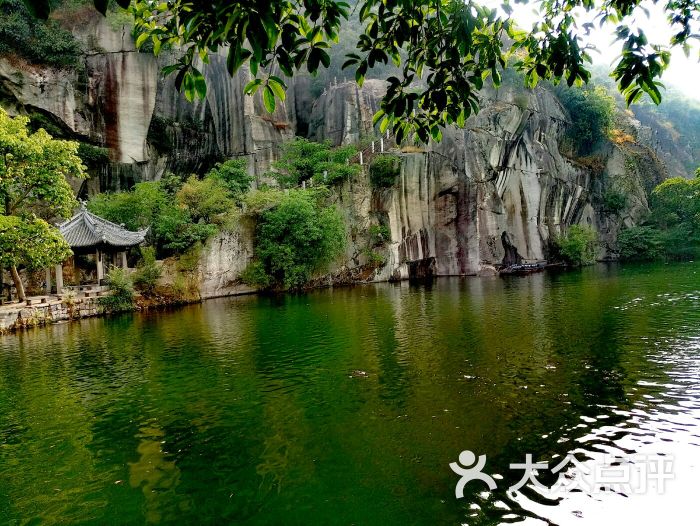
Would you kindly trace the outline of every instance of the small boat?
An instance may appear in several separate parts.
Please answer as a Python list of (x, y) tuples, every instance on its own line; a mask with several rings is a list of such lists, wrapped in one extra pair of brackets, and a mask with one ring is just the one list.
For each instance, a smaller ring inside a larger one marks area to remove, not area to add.
[(534, 273), (543, 271), (547, 266), (547, 262), (538, 262), (536, 263), (531, 263), (511, 265), (500, 270), (499, 275), (526, 275)]

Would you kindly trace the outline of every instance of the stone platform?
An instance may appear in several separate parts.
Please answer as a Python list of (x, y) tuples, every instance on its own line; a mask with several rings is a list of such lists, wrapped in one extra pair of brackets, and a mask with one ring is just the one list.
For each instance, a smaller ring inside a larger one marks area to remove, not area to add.
[(30, 297), (24, 302), (17, 302), (0, 305), (0, 334), (11, 332), (18, 329), (43, 325), (62, 321), (102, 315), (105, 311), (99, 303), (99, 298), (109, 293), (106, 287), (93, 286), (91, 287), (84, 287), (59, 295), (34, 296)]

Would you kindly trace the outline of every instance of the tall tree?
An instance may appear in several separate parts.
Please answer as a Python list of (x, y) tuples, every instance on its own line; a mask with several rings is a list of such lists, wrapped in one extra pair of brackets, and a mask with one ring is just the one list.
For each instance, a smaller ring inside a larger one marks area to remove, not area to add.
[[(206, 96), (206, 83), (197, 63), (207, 63), (209, 54), (224, 48), (231, 75), (247, 63), (255, 79), (245, 88), (249, 94), (261, 89), (266, 108), (273, 112), (276, 99), (284, 100), (286, 85), (274, 72), (278, 69), (288, 77), (304, 67), (311, 73), (330, 65), (329, 46), (337, 42), (339, 31), (354, 9), (365, 29), (357, 41), (357, 52), (349, 55), (345, 66), (354, 68), (356, 81), (361, 84), (369, 68), (392, 60), (403, 73), (389, 79), (388, 91), (375, 118), (383, 130), (392, 128), (398, 139), (412, 135), (423, 141), (441, 138), (441, 126), (454, 123), (461, 125), (470, 114), (479, 110), (478, 92), (488, 77), (498, 86), (502, 69), (508, 63), (524, 72), (531, 87), (541, 79), (564, 80), (570, 85), (587, 82), (591, 76), (586, 64), (591, 61), (587, 36), (594, 25), (614, 25), (616, 37), (624, 47), (612, 73), (629, 104), (646, 93), (657, 104), (661, 99), (659, 78), (670, 62), (670, 49), (678, 45), (689, 51), (689, 44), (697, 40), (700, 21), (700, 0), (661, 0), (672, 35), (668, 42), (652, 44), (634, 22), (646, 12), (645, 0), (532, 0), (540, 12), (540, 19), (529, 31), (523, 31), (510, 19), (471, 0), (359, 0), (353, 4), (334, 0), (273, 0), (266, 2), (231, 2), (227, 0), (115, 0), (121, 7), (129, 7), (136, 19), (137, 46), (150, 41), (157, 55), (164, 46), (182, 49), (182, 57), (163, 71), (176, 74), (175, 83), (190, 98)], [(26, 0), (40, 16), (47, 14), (52, 0)], [(104, 13), (110, 0), (93, 0), (96, 7)], [(511, 14), (510, 0), (503, 0), (502, 11)]]
[(25, 116), (12, 118), (0, 108), (0, 211), (0, 268), (9, 267), (20, 301), (26, 298), (18, 267), (39, 268), (59, 263), (71, 254), (70, 249), (54, 226), (49, 225), (46, 220), (68, 217), (77, 204), (71, 188), (67, 181), (68, 176), (85, 178), (85, 168), (77, 154), (78, 142), (55, 140), (43, 129), (31, 134), (27, 127), (29, 120)]

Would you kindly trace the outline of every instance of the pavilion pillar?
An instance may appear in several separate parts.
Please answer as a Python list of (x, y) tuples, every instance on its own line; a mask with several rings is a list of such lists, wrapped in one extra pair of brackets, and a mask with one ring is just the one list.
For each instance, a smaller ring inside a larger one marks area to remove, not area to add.
[(97, 279), (99, 285), (100, 281), (105, 278), (104, 277), (104, 271), (102, 255), (101, 251), (98, 249), (96, 252), (96, 259), (97, 275)]
[(62, 264), (58, 264), (55, 266), (56, 288), (56, 293), (58, 294), (62, 294), (63, 290), (63, 268)]
[(48, 267), (45, 270), (45, 292), (47, 295), (51, 294), (52, 286), (51, 273), (51, 269), (52, 268)]
[(120, 256), (123, 270), (124, 269), (128, 269), (127, 253), (126, 251), (122, 251), (121, 253), (120, 251)]

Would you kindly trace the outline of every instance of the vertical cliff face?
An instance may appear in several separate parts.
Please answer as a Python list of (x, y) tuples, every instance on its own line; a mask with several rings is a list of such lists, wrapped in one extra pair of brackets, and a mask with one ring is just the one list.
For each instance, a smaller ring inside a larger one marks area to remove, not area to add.
[(287, 100), (273, 115), (266, 114), (259, 96), (252, 98), (244, 95), (243, 89), (252, 77), (245, 67), (232, 79), (227, 72), (224, 55), (213, 55), (209, 65), (200, 65), (208, 83), (207, 98), (190, 103), (174, 89), (174, 77), (161, 77), (161, 67), (175, 60), (172, 54), (156, 58), (152, 54), (136, 51), (130, 28), (89, 11), (75, 21), (68, 17), (62, 21), (82, 43), (85, 50), (82, 67), (72, 71), (62, 71), (25, 63), (18, 59), (0, 58), (0, 95), (3, 105), (13, 113), (42, 114), (64, 130), (67, 136), (109, 148), (112, 163), (99, 173), (99, 184), (94, 190), (113, 190), (126, 188), (141, 180), (157, 180), (166, 170), (184, 174), (204, 171), (217, 161), (233, 157), (247, 157), (252, 172), (262, 174), (269, 170), (271, 162), (277, 158), (281, 143), (294, 137), (297, 124), (297, 104), (293, 82)]
[[(497, 266), (548, 259), (553, 239), (573, 224), (588, 224), (599, 232), (602, 243), (599, 257), (614, 257), (617, 233), (622, 226), (636, 224), (647, 210), (646, 194), (666, 173), (653, 148), (652, 133), (630, 118), (633, 140), (607, 146), (597, 167), (567, 158), (558, 149), (569, 119), (553, 94), (546, 89), (505, 88), (483, 92), (481, 113), (470, 118), (465, 129), (448, 128), (441, 143), (391, 152), (401, 158), (401, 171), (393, 188), (372, 190), (366, 172), (338, 190), (337, 203), (346, 218), (350, 242), (345, 260), (338, 265), (346, 269), (361, 268), (367, 261), (369, 227), (382, 224), (391, 231), (391, 240), (381, 249), (387, 262), (375, 271), (372, 278), (378, 280), (437, 275), (461, 275), (493, 272)], [(308, 78), (290, 80), (287, 99), (272, 116), (266, 113), (259, 97), (245, 97), (243, 89), (252, 76), (244, 67), (232, 79), (227, 73), (224, 55), (212, 55), (210, 64), (202, 67), (208, 86), (206, 98), (191, 103), (175, 90), (172, 77), (162, 78), (159, 70), (174, 58), (136, 52), (129, 29), (94, 14), (70, 27), (85, 46), (84, 68), (69, 72), (44, 68), (7, 58), (0, 58), (0, 100), (13, 113), (42, 113), (72, 137), (109, 148), (112, 162), (99, 173), (99, 185), (93, 183), (92, 191), (124, 189), (141, 180), (158, 180), (167, 170), (182, 174), (202, 173), (216, 161), (233, 157), (247, 158), (250, 171), (260, 178), (278, 157), (282, 144), (297, 135), (340, 144), (357, 144), (377, 136), (371, 122), (385, 90), (384, 81), (368, 80), (361, 89), (354, 83), (331, 84), (315, 99)], [(251, 256), (251, 232), (222, 235), (211, 241), (202, 257), (200, 278), (205, 297), (240, 290), (235, 281)], [(608, 190), (627, 194), (627, 206), (613, 215), (604, 209), (603, 197)]]
[[(387, 265), (376, 274), (376, 279), (417, 277), (427, 275), (461, 275), (493, 272), (497, 266), (546, 260), (552, 248), (552, 241), (572, 224), (587, 224), (598, 231), (602, 242), (599, 257), (614, 257), (616, 235), (623, 224), (635, 224), (647, 210), (645, 179), (663, 177), (663, 169), (647, 148), (638, 144), (611, 145), (601, 155), (601, 167), (593, 168), (566, 157), (559, 152), (559, 142), (566, 129), (568, 119), (555, 96), (545, 88), (529, 91), (506, 88), (485, 93), (481, 112), (469, 119), (465, 129), (447, 128), (441, 144), (432, 144), (417, 153), (404, 153), (397, 149), (392, 153), (401, 157), (401, 173), (393, 189), (372, 191), (368, 185), (352, 187), (354, 192), (367, 193), (363, 198), (355, 197), (349, 205), (362, 207), (349, 215), (369, 218), (390, 228), (393, 239), (387, 248)], [(371, 82), (361, 90), (350, 84), (332, 87), (316, 102), (310, 132), (314, 137), (339, 143), (350, 142), (359, 130), (371, 129), (371, 116), (381, 95), (382, 83)], [(622, 191), (630, 196), (626, 208), (613, 217), (603, 209), (603, 194), (610, 190)], [(630, 167), (630, 157), (646, 158), (646, 175)], [(366, 240), (354, 235), (355, 254)], [(348, 206), (347, 196), (342, 206)]]
[[(285, 104), (279, 104), (275, 113), (270, 115), (264, 110), (260, 96), (250, 97), (244, 95), (244, 87), (252, 79), (249, 70), (244, 67), (232, 78), (228, 75), (224, 55), (213, 55), (209, 65), (200, 66), (207, 80), (207, 94), (205, 100), (197, 100), (191, 103), (175, 90), (173, 77), (161, 79), (158, 86), (156, 104), (149, 142), (152, 148), (151, 159), (158, 160), (149, 165), (143, 179), (157, 179), (165, 169), (178, 173), (199, 172), (215, 161), (233, 157), (247, 157), (252, 172), (259, 176), (269, 170), (271, 162), (277, 158), (281, 143), (294, 137), (296, 116), (293, 85)], [(173, 57), (163, 57), (162, 65), (166, 64)]]
[(385, 82), (378, 80), (371, 79), (366, 81), (361, 89), (356, 83), (348, 82), (328, 86), (321, 95), (314, 103), (311, 109), (307, 133), (309, 138), (316, 141), (329, 140), (335, 145), (348, 144), (358, 144), (363, 139), (373, 136), (372, 118), (378, 109), (382, 98), (386, 90)]

